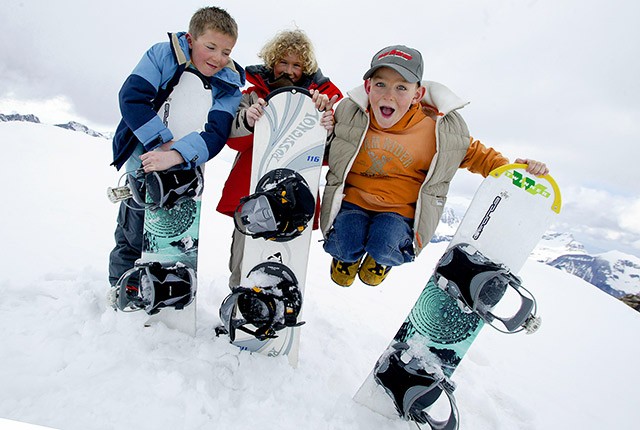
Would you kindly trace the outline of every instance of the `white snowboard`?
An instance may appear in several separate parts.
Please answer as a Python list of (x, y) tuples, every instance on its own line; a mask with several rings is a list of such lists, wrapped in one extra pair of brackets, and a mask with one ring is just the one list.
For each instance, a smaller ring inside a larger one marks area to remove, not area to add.
[[(318, 199), (318, 190), (327, 133), (320, 123), (322, 112), (318, 111), (306, 90), (291, 87), (269, 94), (263, 117), (255, 124), (251, 184), (251, 192), (255, 191), (258, 181), (268, 172), (281, 168), (291, 169), (303, 176), (314, 198)], [(287, 242), (280, 242), (246, 237), (242, 269), (243, 281), (255, 266), (263, 262), (274, 261), (284, 264), (295, 274), (301, 293), (304, 293), (313, 219), (301, 235)], [(287, 355), (292, 367), (297, 365), (300, 327), (288, 327), (277, 332), (278, 338), (262, 341), (244, 332), (237, 331), (234, 344), (242, 348), (270, 356)]]

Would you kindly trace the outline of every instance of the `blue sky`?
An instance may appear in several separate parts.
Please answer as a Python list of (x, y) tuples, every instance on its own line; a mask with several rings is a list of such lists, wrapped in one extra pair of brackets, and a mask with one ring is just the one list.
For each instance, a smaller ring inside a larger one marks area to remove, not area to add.
[[(240, 36), (232, 57), (243, 66), (260, 62), (256, 55), (262, 44), (279, 30), (300, 27), (313, 39), (321, 68), (344, 92), (358, 85), (373, 53), (384, 46), (399, 43), (420, 49), (425, 59), (425, 79), (441, 82), (472, 103), (462, 111), (473, 136), (511, 158), (528, 157), (546, 161), (562, 189), (565, 206), (556, 229), (572, 233), (594, 251), (617, 249), (640, 256), (640, 198), (635, 162), (638, 155), (640, 120), (640, 64), (636, 54), (640, 51), (639, 5), (634, 1), (518, 0), (411, 1), (386, 3), (326, 0), (314, 4), (285, 0), (274, 2), (221, 1), (214, 3), (227, 9), (239, 23)], [(150, 44), (165, 40), (167, 32), (186, 30), (190, 15), (205, 3), (194, 1), (85, 2), (78, 0), (61, 0), (57, 2), (6, 0), (0, 20), (5, 42), (0, 47), (0, 112), (36, 113), (43, 122), (81, 121), (101, 131), (113, 129), (118, 120), (117, 90)], [(480, 178), (461, 171), (454, 181), (452, 193), (470, 197)]]

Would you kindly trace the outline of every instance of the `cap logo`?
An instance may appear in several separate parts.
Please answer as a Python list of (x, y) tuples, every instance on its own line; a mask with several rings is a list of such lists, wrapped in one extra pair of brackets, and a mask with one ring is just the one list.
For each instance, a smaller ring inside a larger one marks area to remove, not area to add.
[(393, 50), (385, 52), (380, 54), (377, 59), (379, 60), (385, 57), (390, 56), (394, 56), (399, 57), (406, 60), (411, 61), (414, 57), (409, 54), (404, 52), (396, 49), (393, 49)]

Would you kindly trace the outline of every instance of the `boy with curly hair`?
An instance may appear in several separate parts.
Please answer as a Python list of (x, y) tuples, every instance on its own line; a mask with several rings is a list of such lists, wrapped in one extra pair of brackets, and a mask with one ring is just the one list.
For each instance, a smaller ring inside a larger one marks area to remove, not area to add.
[[(243, 92), (240, 106), (232, 126), (230, 138), (226, 144), (238, 152), (234, 164), (223, 189), (222, 195), (216, 211), (232, 217), (241, 198), (250, 194), (250, 176), (251, 172), (254, 124), (262, 115), (266, 96), (280, 87), (295, 86), (308, 89), (317, 108), (325, 113), (322, 118), (322, 124), (330, 133), (333, 129), (333, 118), (332, 105), (343, 96), (339, 89), (319, 69), (311, 41), (302, 30), (297, 29), (280, 32), (265, 44), (258, 55), (265, 64), (246, 66), (247, 80), (253, 85)], [(232, 288), (240, 284), (240, 274), (245, 236), (234, 228), (229, 266), (231, 273), (228, 285)]]

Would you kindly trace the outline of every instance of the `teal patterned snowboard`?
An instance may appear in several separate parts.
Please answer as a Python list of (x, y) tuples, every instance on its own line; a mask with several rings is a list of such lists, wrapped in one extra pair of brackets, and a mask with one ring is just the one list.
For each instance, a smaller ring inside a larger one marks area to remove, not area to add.
[[(198, 243), (200, 239), (200, 218), (202, 191), (204, 186), (204, 167), (198, 167), (192, 170), (173, 170), (145, 173), (141, 169), (127, 173), (127, 185), (107, 189), (107, 196), (114, 203), (131, 199), (144, 208), (144, 221), (142, 243), (142, 254), (133, 267), (123, 274), (109, 294), (109, 300), (114, 309), (129, 312), (143, 310), (151, 317), (144, 323), (147, 327), (159, 323), (192, 335), (196, 334), (196, 302), (198, 258)], [(200, 133), (204, 129), (212, 103), (210, 84), (195, 71), (187, 68), (158, 112), (158, 116), (170, 131), (175, 142), (187, 135)], [(135, 276), (139, 281), (139, 288), (128, 280)], [(144, 188), (140, 185), (144, 179)]]
[[(170, 267), (177, 264), (181, 264), (197, 273), (198, 257), (199, 230), (201, 207), (201, 192), (197, 197), (183, 201), (172, 209), (145, 210), (143, 245), (143, 252), (139, 263), (159, 262), (164, 266)], [(159, 313), (151, 316), (145, 325), (149, 326), (157, 322), (161, 322), (171, 328), (180, 330), (191, 335), (195, 335), (196, 327), (196, 305), (195, 297), (193, 302), (184, 308), (179, 310), (169, 307), (162, 308)], [(197, 288), (197, 283), (193, 288)]]
[[(184, 200), (171, 209), (145, 209), (143, 248), (140, 263), (158, 262), (165, 266), (181, 264), (197, 273), (199, 232), (202, 187), (196, 197)], [(185, 72), (169, 97), (159, 110), (158, 114), (177, 140), (189, 133), (202, 131), (207, 120), (208, 113), (211, 107), (211, 92), (206, 83), (194, 73)], [(151, 316), (145, 325), (151, 325), (159, 323), (195, 336), (196, 326), (196, 299), (181, 310), (169, 307), (163, 308), (156, 314)], [(147, 194), (147, 203), (151, 199)], [(202, 175), (204, 169), (199, 168)]]
[[(378, 360), (374, 369), (354, 397), (356, 401), (387, 417), (401, 417), (406, 420), (429, 425), (435, 429), (451, 430), (458, 427), (458, 414), (453, 392), (454, 386), (450, 378), (487, 321), (504, 332), (534, 331), (540, 319), (534, 319), (535, 301), (524, 294), (517, 274), (561, 207), (560, 190), (551, 176), (533, 177), (526, 173), (526, 165), (512, 164), (496, 169), (483, 181), (443, 257), (388, 348)], [(510, 285), (520, 296), (519, 308), (512, 317), (497, 317), (494, 313), (505, 300)], [(429, 413), (430, 408), (444, 392), (449, 401), (448, 418), (436, 420)]]

